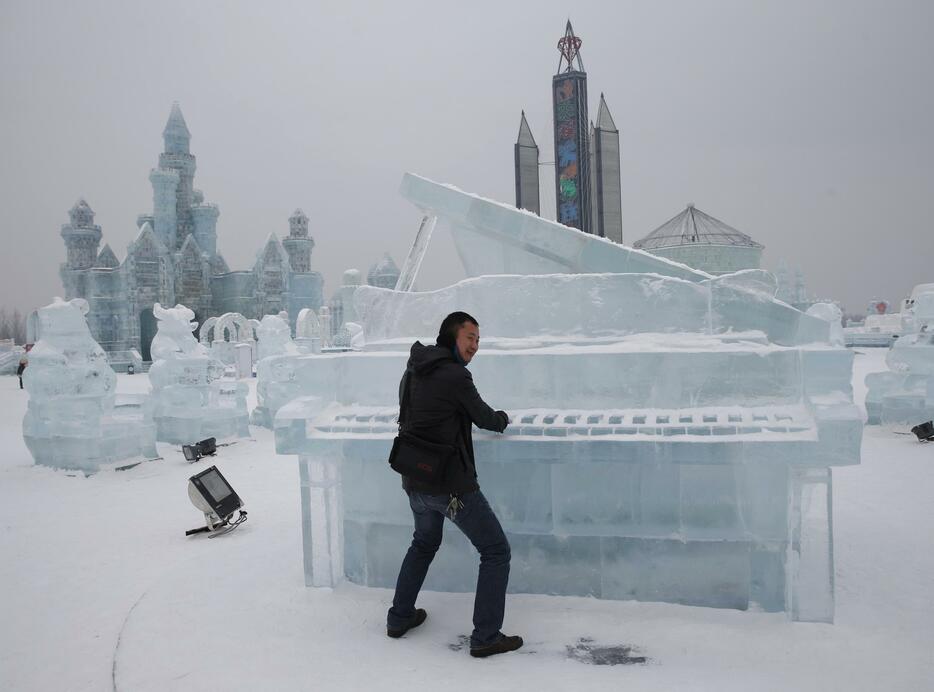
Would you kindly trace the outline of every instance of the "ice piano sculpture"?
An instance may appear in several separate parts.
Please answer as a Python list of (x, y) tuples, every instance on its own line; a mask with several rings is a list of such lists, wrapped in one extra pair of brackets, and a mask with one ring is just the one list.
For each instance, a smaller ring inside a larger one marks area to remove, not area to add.
[[(410, 288), (436, 217), (448, 223), (469, 278), (439, 291), (422, 293), (362, 287), (354, 294), (357, 313), (363, 317), (367, 345), (363, 352), (281, 357), (276, 371), (304, 395), (280, 408), (274, 420), (278, 453), (299, 455), (306, 583), (330, 586), (345, 577), (359, 584), (392, 588), (413, 528), (400, 480), (386, 465), (398, 411), (397, 386), (413, 340), (432, 338), (442, 317), (454, 309), (467, 310), (481, 321), (482, 350), (470, 367), (480, 392), (491, 405), (506, 409), (514, 422), (502, 436), (479, 432), (474, 437), (480, 484), (501, 520), (512, 544), (511, 592), (575, 595), (787, 612), (794, 620), (833, 621), (832, 466), (859, 463), (862, 421), (851, 394), (852, 353), (828, 344), (828, 324), (773, 299), (774, 286), (761, 271), (718, 278), (408, 174), (401, 192), (427, 215), (396, 288)], [(473, 591), (476, 577), (476, 554), (460, 533), (449, 526), (425, 587), (445, 591)]]

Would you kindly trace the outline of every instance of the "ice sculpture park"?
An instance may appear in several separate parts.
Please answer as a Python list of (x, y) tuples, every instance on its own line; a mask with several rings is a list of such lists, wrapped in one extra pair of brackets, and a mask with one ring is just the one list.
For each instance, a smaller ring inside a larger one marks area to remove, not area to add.
[[(774, 298), (775, 282), (766, 272), (749, 271), (715, 277), (414, 175), (405, 175), (400, 192), (425, 215), (395, 290), (363, 286), (354, 293), (354, 310), (362, 326), (354, 350), (302, 354), (284, 346), (261, 363), (258, 386), (261, 419), (273, 420), (278, 453), (299, 457), (304, 565), (308, 585), (333, 585), (344, 579), (367, 586), (392, 587), (411, 532), (411, 515), (395, 474), (385, 464), (396, 429), (398, 383), (413, 340), (432, 341), (441, 317), (457, 308), (473, 314), (482, 326), (482, 352), (470, 367), (485, 401), (508, 412), (512, 423), (504, 435), (475, 434), (480, 484), (506, 529), (512, 548), (511, 591), (785, 612), (794, 620), (831, 622), (835, 616), (832, 518), (833, 466), (859, 464), (862, 420), (851, 391), (852, 353), (843, 348), (821, 309), (807, 315)], [(451, 231), (467, 279), (433, 292), (411, 291), (436, 223)], [(473, 591), (476, 559), (465, 538), (449, 530), (425, 586), (436, 591)]]
[[(24, 439), (36, 463), (50, 467), (94, 473), (106, 464), (137, 457), (157, 459), (156, 441), (187, 445), (209, 437), (229, 438), (248, 437), (247, 384), (235, 378), (224, 378), (225, 365), (218, 357), (238, 350), (251, 365), (250, 343), (232, 343), (220, 338), (209, 348), (194, 338), (194, 312), (182, 304), (168, 309), (155, 302), (152, 310), (159, 324), (151, 348), (154, 359), (149, 374), (151, 391), (117, 396), (117, 377), (100, 345), (92, 338), (87, 322), (88, 302), (80, 298), (67, 301), (58, 298), (38, 311), (40, 338), (30, 353), (30, 364), (22, 377), (30, 399), (22, 425)], [(220, 317), (218, 333), (230, 322), (246, 322), (242, 317), (231, 314)]]

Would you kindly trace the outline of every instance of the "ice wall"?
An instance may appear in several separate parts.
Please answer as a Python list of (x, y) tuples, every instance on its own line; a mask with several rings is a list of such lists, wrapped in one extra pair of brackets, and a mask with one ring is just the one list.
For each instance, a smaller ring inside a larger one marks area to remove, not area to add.
[(23, 424), (24, 439), (37, 464), (93, 472), (102, 464), (137, 456), (156, 457), (154, 428), (148, 404), (115, 408), (116, 375), (109, 364), (105, 352), (91, 336), (86, 320), (88, 305), (82, 298), (66, 301), (56, 297), (55, 302), (38, 310), (41, 338), (29, 353), (29, 366), (24, 373), (24, 385), (30, 398)]

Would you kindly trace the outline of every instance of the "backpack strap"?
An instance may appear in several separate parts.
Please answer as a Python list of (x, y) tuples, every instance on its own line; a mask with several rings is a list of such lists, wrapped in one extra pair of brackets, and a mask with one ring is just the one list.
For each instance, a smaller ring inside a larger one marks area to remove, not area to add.
[(414, 375), (413, 369), (408, 366), (401, 380), (399, 390), (400, 410), (399, 415), (397, 420), (400, 433), (404, 430), (409, 418), (409, 410), (411, 395), (412, 382)]

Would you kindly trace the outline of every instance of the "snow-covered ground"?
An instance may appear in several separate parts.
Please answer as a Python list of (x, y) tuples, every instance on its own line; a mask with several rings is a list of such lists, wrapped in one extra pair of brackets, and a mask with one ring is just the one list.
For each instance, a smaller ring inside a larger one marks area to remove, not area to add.
[[(862, 466), (834, 469), (836, 625), (791, 623), (784, 615), (580, 598), (509, 595), (504, 631), (523, 635), (527, 645), (517, 653), (481, 660), (469, 658), (462, 639), (471, 629), (472, 594), (423, 593), (419, 603), (430, 612), (426, 624), (397, 641), (385, 637), (385, 614), (392, 592), (345, 584), (334, 590), (304, 588), (301, 561), (298, 474), (295, 459), (275, 455), (272, 433), (254, 426), (253, 438), (221, 449), (215, 461), (186, 464), (178, 448), (160, 443), (162, 459), (119, 472), (108, 468), (91, 477), (34, 466), (22, 439), (20, 427), (27, 400), (13, 376), (0, 381), (0, 690), (369, 690), (421, 688), (452, 690), (934, 690), (934, 447), (871, 426), (865, 430)], [(187, 498), (187, 478), (215, 462), (247, 504), (250, 519), (233, 533), (215, 539), (183, 536), (201, 520)], [(632, 647), (649, 662), (635, 665), (588, 665), (587, 647)], [(884, 351), (868, 349), (857, 354), (853, 389), (860, 404), (865, 396), (864, 374), (884, 368)], [(119, 376), (120, 391), (143, 391), (149, 386), (146, 375)]]

